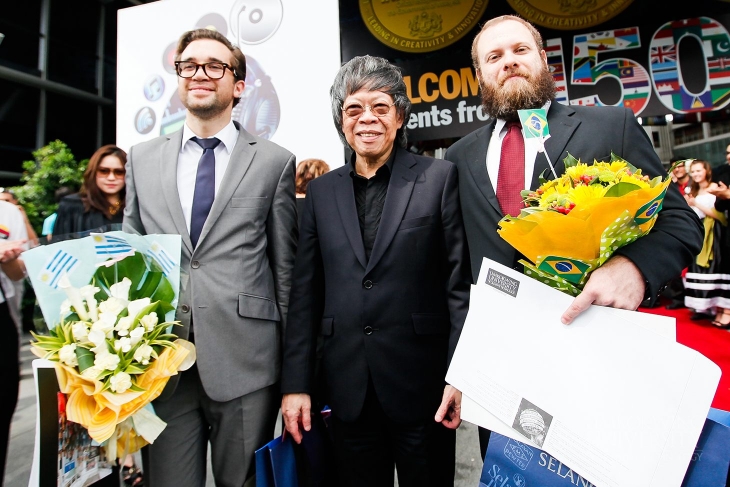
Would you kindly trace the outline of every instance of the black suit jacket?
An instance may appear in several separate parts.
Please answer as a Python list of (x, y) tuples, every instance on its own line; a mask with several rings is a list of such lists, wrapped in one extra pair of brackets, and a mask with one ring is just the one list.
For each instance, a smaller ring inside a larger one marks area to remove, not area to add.
[(324, 380), (324, 401), (332, 407), (333, 413), (346, 422), (356, 419), (361, 412), (370, 375), (382, 408), (393, 421), (404, 422), (432, 418), (441, 401), (448, 363), (457, 343), (467, 313), (469, 290), (469, 260), (459, 202), (456, 166), (450, 162), (414, 155), (402, 149), (397, 149), (381, 221), (370, 259), (366, 260), (357, 214), (349, 163), (310, 182), (305, 200), (293, 281), (282, 368), (282, 393), (311, 393), (315, 391), (314, 372), (318, 334), (322, 336), (321, 363)]
[[(590, 165), (594, 159), (608, 162), (612, 151), (622, 157), (651, 177), (659, 175), (665, 177), (666, 173), (646, 133), (638, 123), (632, 111), (621, 107), (597, 107), (565, 106), (553, 101), (548, 112), (548, 123), (551, 136), (544, 145), (558, 176), (564, 172), (563, 160), (569, 153)], [(486, 153), (495, 123), (493, 119), (487, 125), (465, 136), (449, 148), (445, 158), (455, 162), (459, 170), (460, 195), (471, 258), (473, 280), (477, 279), (483, 257), (487, 257), (504, 265), (515, 267), (519, 257), (516, 251), (497, 234), (498, 222), (503, 217), (486, 168)], [(701, 249), (703, 232), (700, 221), (677, 191), (668, 191), (652, 231), (637, 241), (618, 250), (615, 254), (626, 256), (639, 268), (648, 283), (647, 295), (655, 299), (668, 281), (679, 274)], [(545, 154), (537, 153), (530, 190), (539, 187), (539, 177), (547, 168), (546, 179), (552, 179)]]

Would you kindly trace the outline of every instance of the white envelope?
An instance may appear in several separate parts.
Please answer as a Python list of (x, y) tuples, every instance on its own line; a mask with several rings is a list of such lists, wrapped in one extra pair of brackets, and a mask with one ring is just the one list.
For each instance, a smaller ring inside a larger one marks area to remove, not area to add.
[(720, 368), (698, 352), (675, 342), (672, 323), (666, 318), (596, 306), (591, 307), (567, 327), (559, 321), (573, 298), (500, 264), (484, 259), (478, 283), (472, 287), (469, 313), (446, 380), (464, 393), (463, 419), (541, 448), (593, 483), (602, 487), (647, 486), (665, 487), (680, 486), (706, 418), (721, 375)]

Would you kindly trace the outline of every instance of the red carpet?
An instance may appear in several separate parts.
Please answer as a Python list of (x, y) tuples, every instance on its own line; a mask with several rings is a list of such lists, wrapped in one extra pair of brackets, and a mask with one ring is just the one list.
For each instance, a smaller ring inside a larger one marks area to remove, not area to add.
[(707, 320), (699, 321), (691, 321), (689, 316), (693, 313), (688, 309), (684, 308), (676, 310), (668, 310), (664, 307), (665, 301), (660, 306), (653, 308), (640, 308), (639, 311), (667, 316), (676, 318), (677, 338), (678, 342), (701, 353), (720, 367), (723, 372), (711, 407), (730, 411), (730, 331), (722, 330), (715, 327)]

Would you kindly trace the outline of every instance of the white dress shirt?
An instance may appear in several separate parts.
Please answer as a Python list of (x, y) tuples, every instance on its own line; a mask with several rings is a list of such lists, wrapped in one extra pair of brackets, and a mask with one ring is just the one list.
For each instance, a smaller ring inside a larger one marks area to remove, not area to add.
[[(497, 118), (488, 147), (486, 161), (488, 175), (496, 194), (501, 153), (502, 142), (507, 132), (506, 127), (506, 121)], [(525, 139), (525, 178), (524, 189), (529, 189), (532, 181), (535, 161), (540, 147), (540, 143), (538, 138)], [(548, 111), (551, 103), (549, 100), (542, 108)]]
[[(198, 164), (204, 149), (190, 138), (198, 136), (185, 124), (183, 130), (182, 144), (178, 158), (177, 173), (177, 186), (181, 205), (187, 228), (189, 233)], [(238, 139), (238, 131), (231, 120), (223, 129), (213, 136), (222, 141), (214, 150), (215, 156), (215, 193), (217, 194), (230, 160), (230, 156)]]

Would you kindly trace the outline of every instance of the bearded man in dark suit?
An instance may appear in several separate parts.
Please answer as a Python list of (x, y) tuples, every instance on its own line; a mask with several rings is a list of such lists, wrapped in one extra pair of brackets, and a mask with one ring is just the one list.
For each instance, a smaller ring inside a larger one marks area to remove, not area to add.
[[(518, 110), (546, 108), (550, 135), (545, 144), (545, 149), (558, 175), (564, 172), (563, 160), (569, 153), (584, 161), (609, 161), (612, 151), (642, 170), (643, 174), (666, 177), (666, 173), (648, 137), (631, 110), (621, 107), (564, 106), (555, 101), (556, 88), (549, 69), (541, 35), (533, 25), (518, 16), (507, 15), (487, 21), (474, 40), (472, 50), (473, 63), (479, 80), (484, 111), (491, 117), (487, 124), (459, 140), (448, 149), (445, 158), (456, 163), (459, 171), (459, 191), (471, 258), (473, 279), (477, 279), (483, 256), (519, 270), (523, 267), (517, 263), (521, 256), (497, 234), (498, 222), (507, 214), (498, 198), (498, 175), (503, 171), (500, 155), (508, 124), (519, 121)], [(701, 249), (703, 234), (700, 222), (678, 192), (667, 191), (661, 210), (651, 233), (620, 249), (602, 266), (593, 272), (583, 290), (561, 317), (567, 325), (592, 304), (634, 310), (645, 300), (650, 303), (655, 300), (668, 281), (680, 273)], [(524, 144), (524, 188), (537, 189), (539, 178), (549, 167), (545, 154)], [(482, 458), (486, 450), (488, 431), (480, 428)]]

